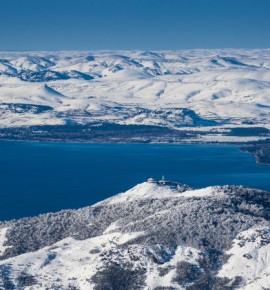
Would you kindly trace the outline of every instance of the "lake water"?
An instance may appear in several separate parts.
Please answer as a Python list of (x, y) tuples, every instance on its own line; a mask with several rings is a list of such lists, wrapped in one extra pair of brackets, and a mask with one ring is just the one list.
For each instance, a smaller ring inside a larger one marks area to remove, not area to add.
[(168, 179), (178, 181), (197, 188), (213, 185), (236, 184), (270, 190), (270, 166), (256, 164), (254, 159), (251, 155), (240, 152), (238, 146), (208, 145), (155, 145), (149, 144), (137, 145), (103, 144), (32, 143), (22, 142), (0, 142), (0, 219), (3, 220), (36, 215), (47, 212), (70, 208), (77, 208), (93, 204), (115, 194), (126, 190), (150, 177), (159, 179), (163, 175)]

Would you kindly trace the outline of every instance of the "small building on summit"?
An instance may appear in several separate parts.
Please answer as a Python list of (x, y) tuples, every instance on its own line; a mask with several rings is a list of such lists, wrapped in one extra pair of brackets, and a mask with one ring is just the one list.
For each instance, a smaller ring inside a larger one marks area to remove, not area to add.
[(161, 180), (156, 180), (152, 178), (148, 178), (147, 181), (147, 183), (150, 183), (155, 184), (162, 187), (163, 186), (170, 187), (172, 189), (176, 190), (181, 193), (182, 192), (192, 189), (190, 187), (184, 184), (178, 183), (180, 182), (167, 180), (166, 181), (165, 176), (164, 177), (163, 175)]
[(165, 176), (163, 174), (161, 181), (160, 179), (159, 184), (164, 185), (165, 185), (169, 182), (165, 180)]
[(167, 180), (166, 181), (164, 176), (163, 175), (161, 180), (159, 180), (159, 181), (152, 178), (150, 178), (146, 181), (149, 183), (154, 183), (160, 185), (168, 185), (174, 183), (172, 182)]
[(146, 181), (149, 183), (156, 183), (158, 182), (154, 179), (152, 178), (150, 178)]

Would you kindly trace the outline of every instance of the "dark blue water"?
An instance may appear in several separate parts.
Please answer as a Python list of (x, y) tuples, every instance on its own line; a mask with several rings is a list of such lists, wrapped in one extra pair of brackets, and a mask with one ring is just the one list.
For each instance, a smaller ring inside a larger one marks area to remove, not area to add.
[(198, 188), (210, 185), (239, 184), (270, 190), (270, 166), (256, 164), (254, 158), (250, 155), (239, 151), (237, 146), (205, 145), (150, 145), (86, 144), (25, 143), (19, 142), (0, 142), (0, 219), (3, 220), (27, 216), (31, 216), (46, 212), (69, 208), (78, 208), (95, 203), (117, 193), (124, 191), (150, 177), (159, 178), (164, 174), (166, 178), (179, 181)]

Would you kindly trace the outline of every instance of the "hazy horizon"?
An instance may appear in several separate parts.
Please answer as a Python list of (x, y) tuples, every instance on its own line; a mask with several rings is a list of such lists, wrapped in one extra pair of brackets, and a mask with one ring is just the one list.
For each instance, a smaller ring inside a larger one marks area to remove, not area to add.
[(91, 50), (169, 50), (243, 48), (251, 49), (270, 48), (270, 42), (268, 30), (270, 26), (270, 2), (266, 0), (255, 1), (251, 0), (221, 0), (217, 1), (207, 0), (172, 0), (168, 1), (158, 0), (150, 0), (146, 1), (138, 0), (106, 0), (102, 1), (90, 0), (65, 0), (49, 0), (45, 1), (27, 0), (11, 0), (2, 2), (0, 9), (0, 32), (1, 38), (0, 51), (38, 51), (43, 50), (47, 51), (70, 50), (84, 51)]

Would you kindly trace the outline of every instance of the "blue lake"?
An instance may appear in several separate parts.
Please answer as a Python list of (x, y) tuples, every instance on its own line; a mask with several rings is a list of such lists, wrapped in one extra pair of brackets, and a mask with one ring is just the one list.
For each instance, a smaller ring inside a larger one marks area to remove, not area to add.
[(70, 208), (77, 208), (93, 204), (115, 194), (126, 190), (150, 177), (159, 179), (163, 175), (168, 179), (175, 180), (197, 188), (212, 185), (222, 185), (227, 184), (242, 185), (270, 190), (270, 166), (256, 164), (254, 159), (251, 155), (240, 152), (238, 146), (208, 145), (157, 145), (149, 144), (137, 145), (103, 144), (38, 143), (16, 142), (0, 142), (0, 219), (3, 220), (36, 215), (47, 212)]

